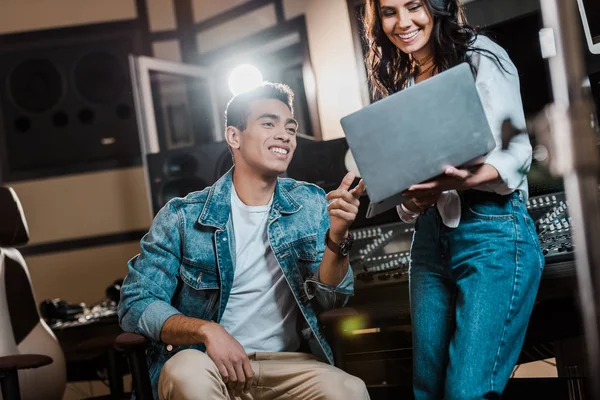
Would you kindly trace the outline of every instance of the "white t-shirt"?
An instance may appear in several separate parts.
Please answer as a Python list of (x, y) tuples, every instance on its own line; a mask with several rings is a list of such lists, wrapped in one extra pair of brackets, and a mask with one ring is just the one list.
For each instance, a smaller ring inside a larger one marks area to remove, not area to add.
[(297, 351), (300, 345), (297, 327), (298, 308), (288, 284), (269, 244), (267, 226), (272, 200), (266, 206), (247, 206), (238, 197), (234, 187), (232, 185), (231, 211), (236, 247), (236, 258), (233, 284), (227, 304), (220, 323), (243, 347), (247, 353), (260, 352), (276, 352)]

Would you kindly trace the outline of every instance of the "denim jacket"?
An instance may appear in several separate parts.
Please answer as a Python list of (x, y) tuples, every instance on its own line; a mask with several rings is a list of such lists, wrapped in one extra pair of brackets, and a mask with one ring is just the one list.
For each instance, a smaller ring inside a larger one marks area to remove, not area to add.
[[(147, 354), (153, 390), (156, 398), (157, 384), (161, 369), (168, 359), (183, 348), (190, 348), (205, 351), (203, 344), (174, 347), (160, 342), (161, 329), (167, 318), (177, 314), (219, 322), (224, 312), (233, 283), (235, 264), (235, 237), (230, 216), (232, 180), (232, 169), (211, 187), (168, 202), (156, 216), (149, 232), (141, 239), (141, 253), (128, 262), (128, 274), (122, 287), (118, 313), (121, 326), (124, 331), (140, 333), (152, 340)], [(343, 306), (353, 291), (353, 276), (351, 268), (337, 288), (319, 282), (319, 265), (325, 250), (324, 238), (329, 225), (329, 219), (324, 191), (317, 186), (287, 178), (278, 178), (268, 222), (269, 242), (303, 317), (300, 335), (309, 350), (316, 356), (333, 363), (332, 352), (319, 327), (316, 316), (319, 312)]]

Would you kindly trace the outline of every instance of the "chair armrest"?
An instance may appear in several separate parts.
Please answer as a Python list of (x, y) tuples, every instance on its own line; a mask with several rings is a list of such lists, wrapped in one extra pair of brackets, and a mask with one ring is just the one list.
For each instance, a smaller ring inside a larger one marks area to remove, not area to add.
[(153, 398), (151, 385), (146, 357), (145, 353), (150, 343), (149, 339), (141, 335), (133, 333), (121, 333), (115, 340), (114, 345), (117, 350), (122, 351), (127, 354), (132, 375), (132, 386), (138, 400), (152, 400)]
[(21, 354), (17, 355), (12, 355), (8, 356), (0, 357), (0, 371), (19, 370), (36, 368), (51, 364), (54, 360), (52, 358), (44, 355), (32, 354)]
[(125, 352), (129, 352), (135, 350), (142, 349), (146, 349), (149, 345), (149, 340), (144, 336), (139, 334), (133, 333), (121, 333), (115, 340), (114, 345), (117, 350)]

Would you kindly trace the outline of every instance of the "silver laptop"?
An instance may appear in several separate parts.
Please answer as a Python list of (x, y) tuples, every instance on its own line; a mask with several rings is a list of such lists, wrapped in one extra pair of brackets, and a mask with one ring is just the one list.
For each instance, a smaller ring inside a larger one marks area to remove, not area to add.
[(484, 111), (470, 66), (465, 62), (427, 80), (370, 105), (341, 119), (342, 126), (359, 171), (365, 182), (371, 203), (367, 215), (367, 219), (389, 209), (404, 201), (400, 193), (412, 185), (423, 182), (442, 174), (447, 166), (461, 166), (490, 152), (496, 145)]

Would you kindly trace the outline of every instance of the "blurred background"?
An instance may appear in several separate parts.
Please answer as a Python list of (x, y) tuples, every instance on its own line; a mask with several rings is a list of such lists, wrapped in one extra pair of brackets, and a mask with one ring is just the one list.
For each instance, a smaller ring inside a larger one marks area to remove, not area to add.
[[(0, 2), (0, 183), (12, 187), (20, 199), (29, 227), (30, 241), (19, 248), (27, 264), (33, 293), (38, 303), (47, 300), (56, 310), (58, 298), (72, 305), (84, 303), (88, 313), (93, 306), (118, 301), (118, 283), (127, 273), (127, 261), (139, 252), (139, 240), (149, 227), (154, 215), (169, 199), (210, 185), (232, 165), (223, 137), (224, 111), (229, 98), (251, 82), (265, 80), (287, 83), (296, 93), (295, 107), (301, 135), (298, 153), (288, 175), (317, 183), (326, 188), (338, 183), (348, 164), (340, 118), (371, 103), (363, 59), (360, 18), (364, 0), (7, 0)], [(519, 70), (525, 114), (533, 116), (552, 100), (548, 66), (541, 56), (538, 34), (542, 24), (539, 0), (465, 0), (468, 22), (483, 29), (505, 47)], [(100, 379), (76, 377), (72, 368), (65, 400), (108, 393), (106, 371), (96, 374)], [(532, 196), (548, 196), (563, 192), (561, 184), (536, 163), (530, 175)], [(600, 55), (594, 55), (585, 48), (586, 86), (593, 95), (598, 110), (600, 106)], [(541, 354), (541, 362), (521, 366), (516, 376), (554, 377), (558, 374), (553, 354)], [(412, 227), (394, 225), (395, 243), (381, 254), (406, 254)], [(389, 213), (369, 222), (359, 218), (356, 227), (369, 239), (369, 231), (398, 221)], [(362, 276), (366, 294), (372, 282), (382, 282), (394, 297), (403, 292), (373, 271), (369, 277)], [(365, 375), (374, 389), (389, 383), (389, 371), (375, 377), (357, 367), (354, 373)], [(367, 294), (354, 300), (356, 306), (383, 307)], [(60, 324), (52, 327), (59, 337), (68, 329)], [(548, 210), (542, 209), (537, 218), (543, 218)]]

